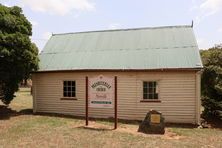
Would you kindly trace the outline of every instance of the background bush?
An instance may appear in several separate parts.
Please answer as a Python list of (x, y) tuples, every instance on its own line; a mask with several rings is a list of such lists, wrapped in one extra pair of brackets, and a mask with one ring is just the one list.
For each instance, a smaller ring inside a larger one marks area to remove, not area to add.
[(203, 118), (216, 118), (222, 120), (222, 47), (220, 46), (216, 46), (216, 47), (208, 49), (209, 50), (202, 50), (201, 53), (204, 69), (202, 75), (201, 87), (202, 87), (201, 91), (202, 97), (201, 102), (202, 100), (202, 105), (204, 108), (202, 115)]

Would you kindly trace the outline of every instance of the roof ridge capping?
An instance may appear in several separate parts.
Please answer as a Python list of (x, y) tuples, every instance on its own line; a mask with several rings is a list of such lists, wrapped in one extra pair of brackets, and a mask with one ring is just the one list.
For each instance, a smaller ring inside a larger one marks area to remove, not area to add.
[(64, 33), (52, 34), (52, 36), (59, 35), (63, 35), (74, 34), (87, 33), (102, 32), (108, 32), (123, 31), (135, 30), (139, 30), (154, 29), (158, 29), (173, 28), (194, 28), (190, 25), (177, 25), (175, 26), (166, 26), (150, 27), (146, 27), (134, 28), (118, 29), (113, 29), (103, 30), (87, 31), (76, 32)]

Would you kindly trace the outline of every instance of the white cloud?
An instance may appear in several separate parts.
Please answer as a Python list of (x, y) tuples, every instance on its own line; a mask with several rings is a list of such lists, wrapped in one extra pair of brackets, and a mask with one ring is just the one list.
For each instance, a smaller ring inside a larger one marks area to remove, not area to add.
[(189, 9), (192, 11), (197, 11), (198, 15), (195, 18), (195, 22), (197, 25), (206, 18), (219, 12), (222, 10), (222, 0), (204, 0), (200, 5), (196, 6), (195, 5), (191, 7), (193, 8)]
[(43, 33), (42, 37), (44, 40), (48, 40), (52, 35), (52, 33), (50, 32), (47, 32)]
[(201, 38), (197, 38), (197, 42), (199, 49), (207, 49), (209, 46), (209, 44), (205, 39)]
[(3, 3), (4, 6), (9, 7), (11, 6), (7, 3)]
[(214, 44), (217, 43), (222, 43), (218, 41), (215, 41), (215, 40), (211, 38), (212, 39), (200, 38), (197, 37), (197, 42), (199, 49), (205, 49), (203, 50), (210, 48), (211, 46), (212, 48)]
[(81, 11), (90, 11), (95, 10), (95, 6), (94, 3), (90, 2), (88, 1), (90, 0), (20, 0), (20, 5), (24, 7), (30, 7), (33, 11), (44, 12), (51, 14), (53, 14), (62, 15), (62, 16), (67, 14), (74, 10)]
[(218, 32), (222, 33), (222, 28), (220, 28), (219, 27)]
[(114, 24), (110, 24), (108, 27), (108, 29), (120, 29), (122, 25), (118, 23), (112, 23)]
[(202, 38), (197, 38), (197, 43), (198, 45), (202, 45), (203, 44), (205, 40)]
[(222, 0), (207, 0), (200, 5), (200, 9), (204, 11), (207, 11), (207, 16), (212, 15), (221, 10), (222, 8)]
[(38, 22), (33, 20), (30, 20), (30, 21), (32, 25), (33, 26), (37, 26), (38, 24)]

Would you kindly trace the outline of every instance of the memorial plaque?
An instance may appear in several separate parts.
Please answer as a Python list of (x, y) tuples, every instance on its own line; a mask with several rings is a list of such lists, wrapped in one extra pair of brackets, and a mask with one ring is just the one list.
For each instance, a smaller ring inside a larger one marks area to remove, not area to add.
[(160, 114), (151, 114), (151, 123), (156, 123), (156, 124), (160, 123)]

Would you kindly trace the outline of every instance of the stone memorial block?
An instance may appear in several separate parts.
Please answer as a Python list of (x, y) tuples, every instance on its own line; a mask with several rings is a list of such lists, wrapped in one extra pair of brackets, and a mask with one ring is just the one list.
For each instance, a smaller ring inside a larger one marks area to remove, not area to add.
[(139, 127), (138, 132), (140, 132), (148, 134), (164, 134), (165, 132), (165, 125), (164, 118), (161, 113), (155, 110), (150, 110), (146, 115), (145, 119), (142, 122)]

